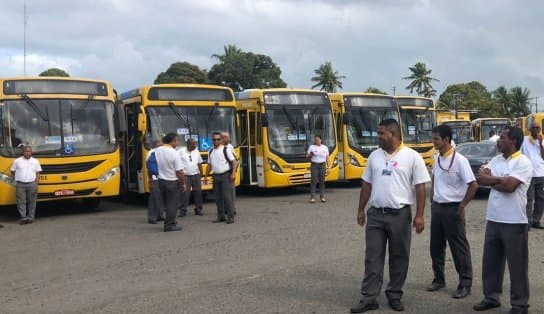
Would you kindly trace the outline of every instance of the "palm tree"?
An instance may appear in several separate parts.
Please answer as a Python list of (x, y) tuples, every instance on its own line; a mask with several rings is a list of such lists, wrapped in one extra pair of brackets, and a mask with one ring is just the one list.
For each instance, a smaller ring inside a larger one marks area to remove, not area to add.
[(511, 106), (511, 95), (505, 86), (499, 86), (492, 94), (493, 100), (499, 105), (500, 105), (503, 110), (503, 114), (506, 116), (510, 115), (509, 111)]
[(323, 90), (329, 93), (335, 92), (337, 87), (338, 88), (342, 89), (342, 84), (341, 80), (345, 79), (345, 76), (339, 74), (339, 72), (334, 70), (331, 63), (327, 61), (318, 68), (313, 71), (317, 76), (311, 78), (311, 82), (316, 82), (316, 84), (312, 86), (312, 90), (313, 89), (320, 86), (320, 90)]
[(224, 61), (234, 57), (239, 56), (242, 52), (242, 50), (235, 45), (229, 44), (225, 46), (224, 47), (224, 53), (223, 55), (213, 54), (212, 57), (224, 62)]
[(511, 105), (510, 114), (515, 117), (526, 116), (529, 112), (529, 107), (530, 91), (526, 88), (522, 88), (518, 86), (510, 89), (511, 99)]
[(430, 97), (436, 95), (436, 90), (432, 87), (431, 82), (434, 81), (438, 82), (439, 80), (430, 76), (431, 70), (427, 70), (425, 63), (417, 62), (413, 67), (409, 67), (409, 69), (412, 73), (411, 75), (403, 78), (403, 79), (412, 80), (410, 84), (405, 88), (411, 92), (412, 94), (414, 89), (416, 89), (416, 93), (421, 96)]

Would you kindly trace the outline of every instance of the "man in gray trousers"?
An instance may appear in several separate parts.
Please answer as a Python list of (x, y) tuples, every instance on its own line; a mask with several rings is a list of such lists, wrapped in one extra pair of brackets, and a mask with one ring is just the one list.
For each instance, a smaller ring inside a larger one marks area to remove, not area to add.
[(529, 228), (544, 229), (544, 227), (541, 223), (541, 219), (544, 211), (544, 151), (543, 138), (539, 122), (533, 122), (530, 126), (530, 136), (525, 136), (521, 148), (522, 154), (528, 157), (532, 164), (533, 170), (531, 182), (527, 194), (527, 206), (526, 206)]
[(32, 148), (29, 146), (23, 146), (23, 155), (14, 161), (11, 167), (11, 171), (14, 176), (16, 183), (16, 193), (17, 205), (20, 216), (20, 224), (27, 224), (32, 223), (35, 218), (35, 212), (36, 208), (39, 174), (42, 170), (42, 169), (38, 160), (32, 157)]
[(484, 299), (473, 307), (475, 311), (483, 311), (500, 306), (500, 299), (506, 262), (507, 262), (510, 275), (510, 302), (512, 307), (509, 313), (528, 313), (529, 286), (528, 267), (528, 221), (526, 213), (527, 190), (531, 180), (532, 168), (531, 162), (526, 156), (522, 155), (520, 149), (523, 139), (523, 134), (520, 128), (514, 127), (505, 127), (497, 143), (498, 151), (503, 154), (494, 157), (488, 164), (480, 169), (477, 179), (478, 184), (491, 187), (488, 201), (486, 217), (487, 221), (484, 242), (482, 269), (482, 276)]
[[(393, 119), (386, 119), (380, 122), (378, 130), (378, 137), (380, 148), (370, 154), (362, 178), (362, 185), (357, 216), (358, 225), (364, 226), (366, 221), (365, 238), (366, 245), (364, 275), (361, 288), (361, 298), (359, 303), (351, 308), (351, 313), (360, 313), (378, 309), (377, 298), (382, 287), (386, 248), (388, 243), (390, 281), (385, 291), (389, 305), (394, 311), (404, 311), (404, 306), (401, 300), (403, 293), (402, 289), (406, 279), (408, 269), (411, 239), (411, 222), (417, 233), (422, 233), (424, 227), (425, 183), (430, 181), (430, 177), (422, 157), (414, 150), (402, 144), (400, 127), (397, 121)], [(414, 205), (412, 186), (416, 189), (416, 213), (412, 223), (411, 205)], [(370, 206), (365, 214), (365, 207), (370, 199)]]

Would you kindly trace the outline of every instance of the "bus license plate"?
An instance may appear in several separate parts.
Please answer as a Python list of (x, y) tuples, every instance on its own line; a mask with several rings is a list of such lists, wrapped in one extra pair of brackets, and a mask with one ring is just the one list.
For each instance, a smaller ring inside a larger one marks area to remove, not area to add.
[(311, 173), (305, 173), (304, 176), (305, 179), (311, 178)]
[(75, 195), (75, 191), (71, 189), (66, 189), (62, 190), (57, 190), (54, 192), (55, 196), (66, 196)]

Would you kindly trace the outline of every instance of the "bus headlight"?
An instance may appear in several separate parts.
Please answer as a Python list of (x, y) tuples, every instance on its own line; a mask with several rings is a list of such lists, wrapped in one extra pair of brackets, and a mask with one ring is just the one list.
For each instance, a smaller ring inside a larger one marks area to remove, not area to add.
[(98, 178), (98, 181), (101, 182), (105, 182), (109, 180), (114, 176), (120, 172), (120, 168), (118, 167), (116, 167), (109, 170)]
[(10, 185), (15, 186), (16, 184), (14, 177), (11, 176), (3, 173), (0, 173), (0, 181), (6, 183)]
[(274, 161), (272, 159), (268, 158), (268, 162), (270, 167), (272, 171), (276, 172), (280, 172), (281, 173), (282, 171), (278, 164)]
[(361, 166), (357, 159), (354, 155), (350, 154), (348, 154), (349, 160), (351, 165), (358, 166), (356, 167), (361, 167)]
[(333, 165), (332, 166), (333, 168), (337, 166), (338, 166), (338, 156), (336, 155), (333, 161)]

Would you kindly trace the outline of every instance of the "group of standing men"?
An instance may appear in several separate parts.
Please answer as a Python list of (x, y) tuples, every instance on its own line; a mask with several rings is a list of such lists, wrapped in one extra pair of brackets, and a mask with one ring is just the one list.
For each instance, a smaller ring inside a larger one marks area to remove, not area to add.
[[(446, 244), (449, 244), (458, 276), (458, 285), (453, 297), (459, 299), (470, 295), (473, 276), (470, 249), (465, 230), (465, 208), (474, 196), (479, 184), (491, 188), (487, 209), (483, 256), (482, 275), (484, 300), (472, 307), (478, 312), (500, 306), (505, 265), (508, 261), (511, 284), (511, 313), (527, 313), (529, 305), (528, 252), (528, 217), (527, 193), (534, 170), (541, 166), (544, 171), (544, 153), (541, 136), (535, 133), (524, 139), (522, 129), (515, 127), (505, 127), (497, 142), (499, 154), (479, 170), (476, 177), (467, 159), (451, 146), (452, 130), (446, 124), (433, 128), (433, 143), (438, 152), (434, 158), (431, 194), (431, 230), (430, 251), (434, 278), (427, 291), (438, 291), (446, 286), (444, 271)], [(364, 272), (359, 303), (350, 309), (352, 313), (361, 313), (379, 308), (377, 300), (382, 287), (386, 248), (388, 244), (390, 280), (385, 291), (390, 307), (396, 311), (404, 311), (404, 306), (401, 300), (408, 269), (411, 240), (411, 223), (417, 234), (424, 230), (425, 183), (432, 180), (419, 153), (402, 144), (399, 123), (393, 119), (387, 119), (380, 122), (378, 132), (380, 147), (370, 155), (363, 175), (357, 219), (361, 227), (366, 224)], [(532, 226), (540, 226), (544, 196), (536, 197), (538, 205)], [(534, 156), (528, 158), (521, 154), (520, 148), (527, 143), (531, 143)], [(532, 182), (535, 186), (544, 183), (535, 177)], [(412, 221), (412, 205), (416, 207), (415, 216)], [(415, 203), (413, 197), (412, 186), (415, 190)], [(369, 209), (364, 211), (369, 202)]]
[[(217, 207), (217, 218), (214, 223), (219, 222), (234, 223), (235, 210), (234, 206), (236, 169), (238, 165), (233, 147), (230, 143), (230, 135), (226, 132), (214, 132), (212, 136), (213, 146), (208, 155), (208, 166), (205, 174), (202, 166), (203, 160), (197, 146), (197, 142), (191, 138), (187, 139), (185, 147), (177, 150), (179, 139), (178, 135), (174, 133), (166, 134), (162, 139), (162, 144), (158, 141), (154, 142), (154, 147), (149, 152), (147, 158), (148, 166), (150, 191), (148, 209), (148, 223), (155, 224), (159, 221), (164, 220), (164, 232), (183, 230), (176, 220), (176, 215), (179, 209), (179, 217), (186, 217), (189, 201), (192, 193), (195, 205), (195, 215), (203, 216), (202, 183), (207, 184), (209, 175), (213, 171), (213, 189)], [(156, 171), (151, 171), (149, 160), (154, 158), (157, 166)]]

